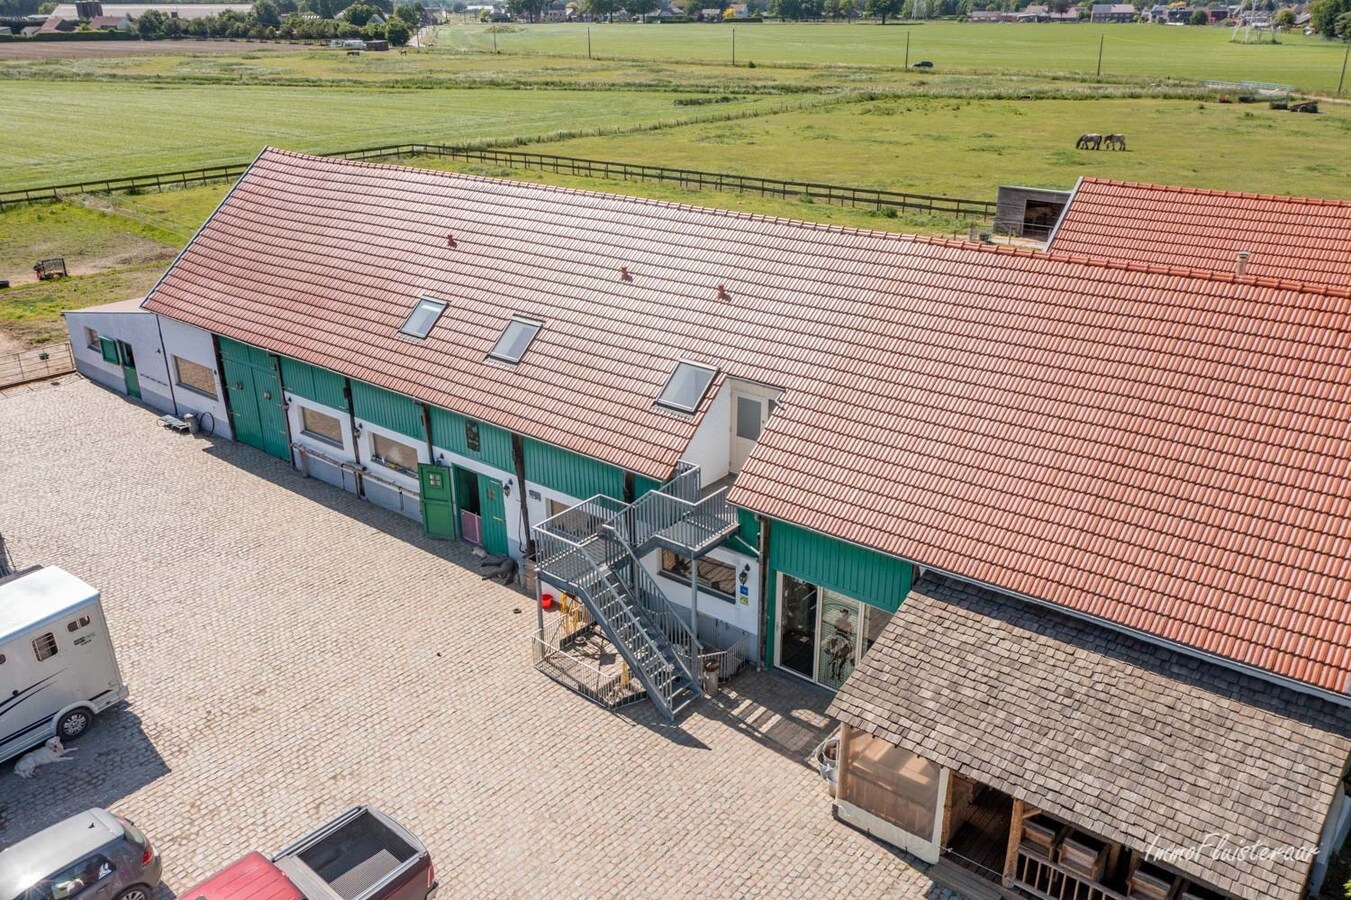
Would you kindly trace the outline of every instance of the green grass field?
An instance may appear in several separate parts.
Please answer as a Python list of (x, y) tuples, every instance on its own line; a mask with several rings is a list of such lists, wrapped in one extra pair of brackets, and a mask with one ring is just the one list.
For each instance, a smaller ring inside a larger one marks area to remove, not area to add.
[[(551, 153), (806, 180), (978, 199), (992, 199), (1000, 183), (1069, 188), (1080, 175), (1248, 191), (1351, 198), (1351, 109), (1335, 106), (1316, 116), (1272, 110), (1265, 104), (1224, 104), (1145, 99), (1080, 101), (1041, 100), (1036, 102), (901, 98), (848, 104), (737, 121), (687, 126), (652, 133), (569, 140), (550, 144)], [(1075, 138), (1084, 131), (1125, 133), (1129, 152), (1075, 151)]]
[[(938, 72), (955, 69), (1006, 70), (1071, 73), (1082, 76), (1095, 74), (1100, 39), (1104, 39), (1103, 74), (1172, 78), (1275, 82), (1313, 90), (1335, 89), (1345, 47), (1301, 34), (1282, 35), (1280, 45), (1231, 44), (1229, 27), (1197, 28), (1150, 25), (1030, 24), (980, 24), (932, 21), (921, 25), (744, 23), (735, 30), (738, 63), (833, 64), (903, 66), (908, 33), (911, 61), (932, 60)], [(594, 55), (731, 62), (732, 25), (660, 25), (615, 24), (590, 26)], [(496, 36), (500, 52), (586, 56), (586, 27), (577, 24), (527, 25)], [(493, 34), (481, 25), (454, 25), (441, 29), (440, 48), (491, 53)]]
[(267, 145), (307, 151), (330, 151), (421, 140), (459, 144), (631, 128), (694, 120), (797, 102), (790, 98), (752, 98), (712, 107), (674, 106), (676, 94), (643, 92), (458, 90), (417, 91), (200, 85), (166, 86), (102, 83), (95, 89), (84, 83), (26, 81), (7, 84), (0, 94), (0, 158), (24, 161), (1, 176), (0, 189), (70, 182), (102, 177), (187, 169), (249, 159)]

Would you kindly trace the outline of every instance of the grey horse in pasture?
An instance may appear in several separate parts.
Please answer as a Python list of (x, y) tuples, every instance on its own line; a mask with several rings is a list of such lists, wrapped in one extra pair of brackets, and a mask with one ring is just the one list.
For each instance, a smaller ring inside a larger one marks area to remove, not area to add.
[(1125, 135), (1123, 134), (1108, 134), (1105, 138), (1106, 149), (1111, 150), (1117, 150), (1124, 151), (1127, 149)]
[(1076, 149), (1088, 149), (1097, 150), (1101, 148), (1103, 138), (1101, 134), (1093, 133), (1086, 133), (1081, 135), (1076, 143)]

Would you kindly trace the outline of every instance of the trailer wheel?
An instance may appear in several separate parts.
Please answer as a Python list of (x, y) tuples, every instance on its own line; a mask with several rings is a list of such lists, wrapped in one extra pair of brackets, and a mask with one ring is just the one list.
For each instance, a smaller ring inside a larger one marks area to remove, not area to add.
[(59, 720), (56, 728), (57, 736), (64, 740), (77, 738), (87, 730), (92, 720), (92, 715), (86, 708), (77, 708), (66, 713)]

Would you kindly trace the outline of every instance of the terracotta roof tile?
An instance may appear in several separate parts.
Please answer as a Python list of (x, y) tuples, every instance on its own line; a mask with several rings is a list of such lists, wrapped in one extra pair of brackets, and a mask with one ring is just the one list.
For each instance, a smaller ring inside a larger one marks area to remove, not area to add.
[(1077, 258), (1087, 255), (1130, 263), (1185, 267), (1229, 276), (1235, 272), (1239, 252), (1249, 252), (1245, 270), (1257, 286), (1315, 290), (1321, 287), (1351, 288), (1351, 202), (1227, 192), (1085, 178), (1080, 182), (1054, 234), (1050, 252)]
[[(651, 405), (678, 357), (716, 364), (725, 374), (780, 386), (786, 394), (732, 491), (733, 503), (843, 539), (1151, 633), (1335, 692), (1346, 691), (1351, 672), (1351, 524), (1346, 501), (1351, 494), (1351, 324), (1345, 287), (1299, 293), (1229, 276), (1200, 278), (1176, 266), (1090, 260), (801, 223), (565, 189), (268, 151), (262, 155), (147, 299), (148, 309), (655, 477), (669, 474), (703, 415), (675, 416)], [(547, 323), (518, 367), (484, 362), (488, 350), (513, 312)], [(400, 337), (397, 329), (422, 292), (452, 304), (425, 343)]]

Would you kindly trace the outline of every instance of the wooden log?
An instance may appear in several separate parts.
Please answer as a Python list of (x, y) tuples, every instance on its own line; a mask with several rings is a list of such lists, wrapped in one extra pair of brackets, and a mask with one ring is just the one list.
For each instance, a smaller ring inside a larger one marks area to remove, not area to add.
[(1006, 851), (1006, 855), (1003, 876), (1003, 885), (1011, 888), (1016, 873), (1017, 853), (1021, 838), (1023, 820), (1027, 817), (1025, 802), (1014, 798), (1010, 824), (1010, 831)]

